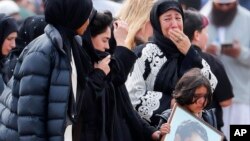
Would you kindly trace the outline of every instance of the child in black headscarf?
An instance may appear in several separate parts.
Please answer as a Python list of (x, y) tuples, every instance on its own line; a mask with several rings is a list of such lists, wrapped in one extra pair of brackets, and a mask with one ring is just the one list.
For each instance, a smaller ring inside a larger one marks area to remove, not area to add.
[(79, 114), (81, 110), (81, 100), (84, 95), (86, 76), (90, 67), (87, 54), (82, 50), (81, 45), (80, 37), (75, 35), (82, 35), (89, 24), (89, 19), (88, 19), (92, 9), (92, 0), (45, 0), (45, 19), (48, 24), (45, 28), (45, 33), (34, 40), (23, 50), (18, 61), (14, 72), (13, 95), (18, 98), (18, 130), (20, 141), (39, 140), (51, 140), (58, 141), (71, 140), (75, 141), (79, 140), (79, 129), (75, 129), (75, 125), (80, 124), (78, 120)]
[(211, 83), (213, 90), (216, 86), (217, 80), (211, 71), (209, 66), (194, 49), (191, 45), (190, 41), (187, 36), (183, 32), (183, 26), (184, 16), (182, 8), (180, 4), (173, 0), (159, 0), (154, 5), (150, 14), (150, 20), (153, 27), (153, 38), (151, 42), (146, 43), (142, 49), (137, 51), (138, 58), (131, 73), (128, 77), (126, 84), (133, 105), (140, 115), (152, 125), (156, 127), (160, 119), (155, 115), (162, 113), (166, 109), (170, 108), (172, 98), (171, 94), (175, 86), (177, 81), (185, 72), (191, 68), (196, 67), (202, 68), (202, 71), (206, 72), (207, 76)]

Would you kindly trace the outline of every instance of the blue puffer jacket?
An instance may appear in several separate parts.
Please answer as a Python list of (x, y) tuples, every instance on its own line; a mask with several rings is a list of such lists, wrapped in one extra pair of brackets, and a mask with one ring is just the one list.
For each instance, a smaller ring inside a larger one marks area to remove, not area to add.
[(13, 76), (8, 83), (8, 84), (4, 86), (4, 90), (3, 91), (0, 95), (0, 141), (18, 141), (17, 122), (17, 98), (15, 97), (13, 97), (11, 87), (12, 89), (13, 80)]
[(67, 107), (68, 109), (69, 96), (71, 89), (70, 62), (63, 49), (63, 42), (58, 30), (51, 25), (47, 25), (45, 29), (45, 33), (37, 38), (28, 45), (21, 54), (16, 66), (14, 73), (13, 95), (18, 98), (17, 110), (18, 116), (18, 132), (20, 137), (20, 141), (64, 141), (64, 133), (66, 125)]

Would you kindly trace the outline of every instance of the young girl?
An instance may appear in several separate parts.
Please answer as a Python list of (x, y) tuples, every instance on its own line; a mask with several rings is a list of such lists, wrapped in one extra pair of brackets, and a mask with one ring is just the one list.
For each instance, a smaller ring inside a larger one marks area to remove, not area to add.
[[(205, 107), (211, 103), (212, 99), (212, 95), (211, 86), (207, 78), (204, 76), (202, 71), (198, 68), (193, 68), (184, 74), (179, 81), (178, 81), (174, 91), (173, 92), (173, 103), (175, 102), (194, 115), (202, 119), (212, 126), (216, 128), (217, 126), (216, 119), (214, 114), (213, 109), (209, 110), (204, 110)], [(162, 135), (167, 134), (170, 132), (170, 125), (168, 122), (169, 117), (172, 109), (168, 109), (161, 114), (160, 117), (161, 118), (158, 127), (159, 127), (162, 134)]]

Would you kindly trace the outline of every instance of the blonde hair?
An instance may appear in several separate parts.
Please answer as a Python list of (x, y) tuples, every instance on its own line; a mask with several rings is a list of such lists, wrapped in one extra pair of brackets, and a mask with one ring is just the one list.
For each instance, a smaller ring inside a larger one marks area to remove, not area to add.
[(149, 20), (150, 14), (150, 12), (156, 0), (125, 0), (123, 3), (121, 8), (119, 12), (118, 13), (117, 18), (125, 21), (128, 25), (128, 34), (125, 42), (127, 43), (128, 47), (133, 48), (135, 47), (135, 39), (136, 35), (140, 29), (142, 29)]

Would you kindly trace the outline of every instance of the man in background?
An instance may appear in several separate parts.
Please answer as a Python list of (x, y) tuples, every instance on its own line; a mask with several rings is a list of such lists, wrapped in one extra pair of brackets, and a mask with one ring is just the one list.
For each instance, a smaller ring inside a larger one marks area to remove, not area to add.
[(223, 119), (225, 124), (222, 130), (229, 139), (229, 125), (234, 124), (250, 124), (250, 60), (250, 29), (249, 25), (250, 21), (250, 12), (246, 9), (239, 5), (238, 0), (213, 0), (211, 4), (211, 8), (208, 12), (203, 14), (209, 17), (210, 23), (208, 26), (208, 33), (209, 37), (208, 44), (206, 51), (217, 56), (222, 62), (228, 75), (230, 81), (233, 87), (234, 96), (232, 105), (226, 108), (223, 108)]

